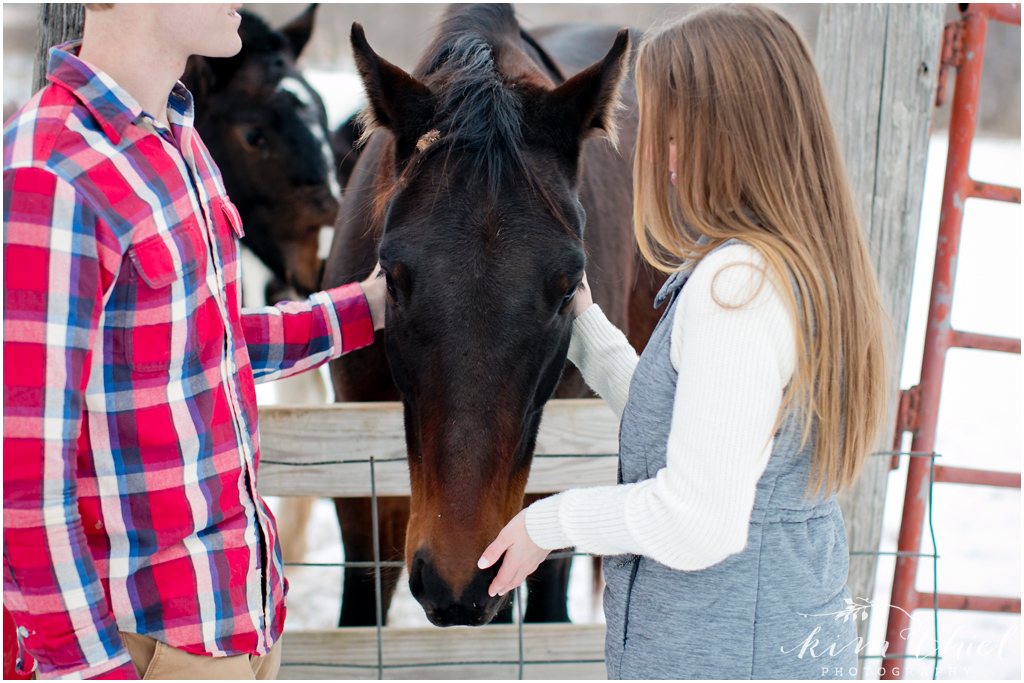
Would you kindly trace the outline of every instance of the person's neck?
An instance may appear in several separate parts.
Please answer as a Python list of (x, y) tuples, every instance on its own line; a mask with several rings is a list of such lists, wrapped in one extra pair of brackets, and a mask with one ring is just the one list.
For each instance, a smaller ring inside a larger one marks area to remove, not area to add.
[(161, 125), (168, 126), (167, 105), (171, 91), (183, 72), (187, 58), (159, 48), (159, 39), (150, 41), (145, 30), (119, 30), (114, 33), (108, 31), (106, 26), (97, 22), (92, 28), (87, 21), (79, 57), (107, 74), (126, 91)]

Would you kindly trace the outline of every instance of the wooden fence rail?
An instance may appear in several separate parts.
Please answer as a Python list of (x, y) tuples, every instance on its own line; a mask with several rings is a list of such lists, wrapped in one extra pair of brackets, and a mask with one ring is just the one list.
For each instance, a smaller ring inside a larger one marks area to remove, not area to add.
[[(519, 645), (518, 626), (506, 624), (477, 627), (454, 627), (445, 629), (388, 627), (382, 630), (383, 679), (517, 679), (519, 675)], [(288, 633), (284, 635), (280, 679), (377, 679), (381, 671), (378, 667), (376, 629), (372, 627), (351, 628)], [(544, 624), (525, 624), (522, 636), (522, 679), (604, 679), (604, 625)]]
[[(371, 495), (370, 458), (374, 458), (375, 487), (378, 496), (409, 496), (409, 482), (401, 402), (335, 404), (328, 406), (266, 406), (260, 408), (261, 460), (259, 470), (259, 490), (262, 495), (287, 496), (367, 497)], [(551, 400), (546, 406), (537, 441), (536, 453), (527, 487), (527, 493), (549, 493), (580, 486), (616, 484), (618, 440), (618, 420), (603, 401), (596, 399)]]

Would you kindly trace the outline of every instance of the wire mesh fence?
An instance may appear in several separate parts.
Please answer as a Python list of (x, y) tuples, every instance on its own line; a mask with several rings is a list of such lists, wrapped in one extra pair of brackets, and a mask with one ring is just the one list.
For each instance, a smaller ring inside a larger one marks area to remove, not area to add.
[[(373, 569), (375, 626), (287, 633), (284, 643), (281, 677), (374, 679), (397, 678), (604, 678), (604, 624), (525, 624), (523, 617), (524, 592), (517, 588), (514, 599), (515, 623), (481, 627), (407, 628), (385, 626), (381, 570), (405, 567), (403, 562), (382, 559), (377, 504), (380, 495), (409, 495), (409, 483), (399, 404), (339, 406), (305, 408), (269, 407), (261, 410), (263, 453), (260, 481), (262, 494), (367, 497), (371, 502), (373, 561), (293, 562), (286, 567), (353, 567)], [(550, 493), (572, 487), (615, 483), (617, 467), (617, 421), (603, 402), (591, 400), (551, 401), (542, 423), (527, 492)], [(937, 573), (938, 554), (930, 515), (935, 453), (887, 451), (873, 454), (880, 457), (930, 457), (933, 476), (929, 483), (928, 519), (934, 552), (913, 555), (932, 558), (933, 573)], [(863, 647), (858, 654), (862, 665), (893, 656)], [(938, 670), (938, 624), (935, 618), (935, 654), (907, 655), (903, 658), (935, 660), (933, 674)], [(876, 550), (852, 550), (851, 555), (906, 555)], [(591, 557), (583, 553), (561, 551), (550, 557)], [(345, 456), (338, 457), (339, 444), (344, 444)]]
[[(478, 678), (501, 679), (548, 678), (604, 678), (604, 624), (524, 624), (525, 591), (517, 588), (513, 601), (514, 623), (480, 627), (408, 628), (385, 626), (382, 578), (383, 570), (403, 568), (406, 563), (382, 558), (378, 506), (380, 496), (410, 495), (400, 404), (339, 404), (327, 407), (261, 407), (261, 437), (260, 490), (263, 495), (292, 496), (365, 497), (370, 499), (373, 546), (373, 561), (309, 562), (286, 563), (286, 567), (328, 567), (373, 569), (375, 626), (288, 632), (283, 643), (281, 678)], [(550, 402), (540, 429), (527, 493), (553, 493), (573, 486), (615, 483), (617, 468), (617, 419), (601, 400), (566, 400)], [(590, 555), (565, 551), (551, 554), (553, 558)]]

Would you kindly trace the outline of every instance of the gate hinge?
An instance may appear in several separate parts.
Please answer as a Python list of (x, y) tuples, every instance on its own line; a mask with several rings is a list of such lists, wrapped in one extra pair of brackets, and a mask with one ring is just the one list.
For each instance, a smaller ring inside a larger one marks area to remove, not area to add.
[(921, 402), (921, 385), (918, 384), (906, 390), (900, 391), (900, 398), (897, 421), (897, 432), (916, 432), (919, 424), (919, 414)]
[(958, 68), (963, 64), (963, 38), (965, 31), (965, 20), (946, 22), (943, 33), (943, 39), (938, 77), (938, 82), (936, 92), (935, 107), (941, 106), (945, 100), (949, 67)]
[[(914, 432), (918, 429), (919, 423), (921, 400), (921, 387), (919, 383), (906, 390), (901, 390), (899, 401), (893, 450), (899, 452), (901, 448), (902, 437), (905, 432)], [(893, 454), (890, 469), (897, 469), (899, 465), (899, 456)]]

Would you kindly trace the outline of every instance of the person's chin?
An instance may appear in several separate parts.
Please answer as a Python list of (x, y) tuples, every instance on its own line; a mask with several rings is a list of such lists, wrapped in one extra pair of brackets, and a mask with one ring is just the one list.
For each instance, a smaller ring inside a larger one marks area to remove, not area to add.
[(208, 50), (201, 53), (203, 57), (218, 58), (225, 58), (234, 56), (239, 53), (242, 47), (241, 40), (236, 33), (232, 39), (227, 39), (222, 41), (217, 45), (212, 47)]
[(232, 57), (236, 55), (241, 51), (242, 47), (242, 43), (240, 37), (236, 34), (234, 35), (234, 39), (228, 48), (225, 57)]

